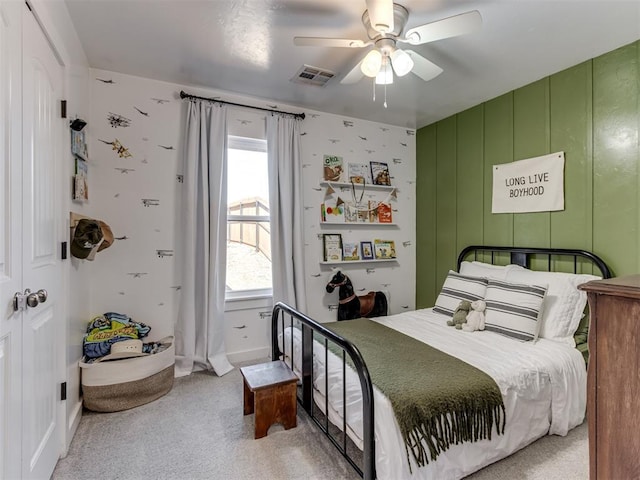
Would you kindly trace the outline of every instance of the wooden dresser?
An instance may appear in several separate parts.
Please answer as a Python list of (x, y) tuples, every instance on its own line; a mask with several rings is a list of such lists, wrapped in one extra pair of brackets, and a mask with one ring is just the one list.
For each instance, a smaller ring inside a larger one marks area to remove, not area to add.
[(587, 408), (589, 436), (590, 480), (623, 480), (640, 479), (640, 274), (594, 281), (582, 285), (578, 288), (587, 292), (590, 311), (588, 385)]

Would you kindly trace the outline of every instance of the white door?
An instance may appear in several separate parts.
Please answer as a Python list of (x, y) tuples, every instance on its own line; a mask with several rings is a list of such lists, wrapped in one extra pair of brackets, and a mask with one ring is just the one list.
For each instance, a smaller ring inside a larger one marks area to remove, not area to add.
[(2, 220), (0, 224), (0, 478), (12, 479), (21, 477), (21, 446), (22, 438), (21, 411), (22, 389), (21, 371), (22, 333), (22, 315), (13, 311), (13, 295), (22, 288), (22, 206), (21, 133), (22, 129), (21, 82), (21, 26), (22, 6), (20, 2), (4, 1), (0, 3), (0, 214)]
[(41, 29), (28, 9), (23, 7), (23, 135), (22, 248), (23, 287), (40, 293), (40, 305), (24, 310), (22, 322), (22, 400), (23, 410), (22, 473), (24, 479), (49, 479), (61, 452), (61, 434), (59, 384), (61, 377), (61, 354), (65, 323), (60, 315), (62, 271), (58, 254), (59, 220), (62, 216), (58, 192), (62, 182), (60, 178), (61, 129), (60, 102), (62, 98), (62, 69)]
[[(8, 1), (0, 4), (9, 21), (22, 20), (21, 36), (8, 27), (11, 50), (23, 51), (17, 73), (4, 74), (4, 61), (2, 77), (13, 75), (8, 97), (12, 112), (10, 125), (3, 125), (4, 139), (12, 138), (3, 152), (4, 181), (3, 186), (4, 240), (2, 256), (4, 263), (2, 292), (3, 324), (1, 332), (6, 360), (0, 370), (5, 370), (0, 398), (6, 417), (2, 420), (2, 471), (6, 478), (49, 479), (61, 451), (61, 413), (58, 384), (63, 376), (62, 347), (64, 323), (59, 313), (62, 275), (57, 249), (61, 214), (59, 197), (60, 145), (62, 124), (59, 108), (62, 91), (62, 69), (34, 17), (24, 3)], [(32, 304), (14, 312), (12, 298), (14, 292), (24, 292), (27, 288), (40, 294), (31, 298)], [(20, 84), (21, 89), (16, 96), (14, 89)], [(20, 8), (16, 16), (14, 4)]]

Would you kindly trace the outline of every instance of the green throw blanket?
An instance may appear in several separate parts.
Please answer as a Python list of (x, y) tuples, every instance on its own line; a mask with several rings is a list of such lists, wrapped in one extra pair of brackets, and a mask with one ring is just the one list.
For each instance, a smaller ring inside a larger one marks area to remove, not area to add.
[[(451, 445), (467, 441), (490, 440), (494, 423), (499, 433), (504, 433), (505, 409), (499, 388), (490, 376), (468, 364), (391, 328), (367, 319), (353, 320), (323, 324), (328, 328), (355, 344), (360, 351), (367, 365), (373, 384), (390, 400), (406, 446), (408, 459), (411, 452), (419, 467), (428, 463), (427, 448), (432, 460)], [(329, 341), (329, 348), (341, 350)]]

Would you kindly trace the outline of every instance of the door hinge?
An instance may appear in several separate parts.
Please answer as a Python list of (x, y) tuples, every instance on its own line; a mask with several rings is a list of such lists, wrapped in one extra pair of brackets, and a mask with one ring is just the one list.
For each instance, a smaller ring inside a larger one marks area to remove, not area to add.
[(61, 100), (61, 118), (66, 119), (67, 117), (67, 100)]
[(60, 391), (60, 400), (63, 401), (67, 399), (67, 384), (66, 382), (62, 382), (60, 386), (61, 386)]

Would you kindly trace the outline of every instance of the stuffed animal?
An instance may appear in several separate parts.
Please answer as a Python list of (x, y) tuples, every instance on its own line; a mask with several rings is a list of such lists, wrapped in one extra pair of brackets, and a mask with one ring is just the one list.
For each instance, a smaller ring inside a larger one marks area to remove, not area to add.
[(461, 329), (463, 324), (466, 322), (466, 318), (471, 309), (471, 302), (466, 300), (462, 300), (456, 309), (453, 316), (451, 320), (447, 321), (447, 325), (451, 326), (455, 326), (456, 329)]
[(481, 300), (478, 300), (471, 303), (471, 309), (466, 318), (466, 323), (462, 327), (463, 331), (472, 332), (478, 330), (484, 330), (485, 326), (485, 317), (484, 313), (486, 306), (485, 302)]

